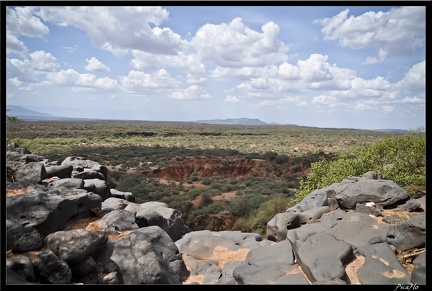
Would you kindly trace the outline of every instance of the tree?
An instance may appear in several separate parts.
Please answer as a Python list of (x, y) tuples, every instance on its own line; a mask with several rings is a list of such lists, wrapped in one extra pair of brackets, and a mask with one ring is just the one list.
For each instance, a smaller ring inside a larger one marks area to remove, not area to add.
[(391, 180), (408, 191), (412, 195), (411, 189), (426, 188), (426, 139), (425, 132), (419, 130), (410, 132), (396, 138), (386, 138), (372, 144), (362, 144), (353, 148), (349, 151), (337, 154), (335, 160), (329, 162), (324, 160), (311, 164), (311, 169), (307, 177), (299, 181), (299, 187), (296, 189), (294, 203), (298, 203), (308, 194), (314, 190), (322, 188), (338, 182), (350, 176), (360, 176), (368, 171), (375, 171), (382, 179)]
[[(22, 120), (17, 117), (13, 116), (6, 115), (6, 140), (8, 145), (11, 142), (11, 138), (14, 131), (14, 124), (20, 123)], [(8, 109), (5, 111), (10, 111), (10, 109)]]

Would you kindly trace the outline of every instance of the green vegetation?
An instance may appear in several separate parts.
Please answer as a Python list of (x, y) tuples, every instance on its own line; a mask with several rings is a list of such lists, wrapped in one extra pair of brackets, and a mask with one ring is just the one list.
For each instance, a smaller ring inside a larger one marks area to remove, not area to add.
[[(223, 212), (231, 214), (235, 220), (234, 229), (255, 232), (265, 236), (267, 222), (276, 214), (284, 211), (315, 189), (327, 186), (353, 175), (358, 176), (373, 169), (384, 179), (393, 180), (414, 195), (420, 195), (425, 188), (425, 158), (426, 148), (424, 132), (412, 132), (408, 134), (362, 130), (310, 128), (312, 127), (216, 125), (172, 122), (120, 121), (46, 121), (18, 122), (8, 118), (7, 129), (8, 142), (14, 142), (33, 153), (53, 161), (61, 161), (69, 156), (78, 156), (95, 161), (109, 168), (108, 185), (120, 191), (131, 192), (135, 195), (137, 203), (152, 201), (163, 201), (171, 207), (180, 211), (186, 224), (198, 230), (207, 226), (197, 223), (200, 217)], [(191, 158), (218, 157), (223, 165), (228, 166), (231, 159), (248, 160), (258, 159), (266, 161), (258, 170), (266, 174), (257, 176), (247, 175), (234, 177), (215, 173), (209, 177), (201, 176), (196, 172), (190, 172), (184, 181), (161, 181), (153, 176), (153, 170), (184, 162)], [(226, 193), (235, 193), (234, 197), (222, 202), (215, 197)]]
[(405, 188), (413, 197), (417, 196), (417, 190), (426, 188), (426, 137), (425, 132), (419, 131), (412, 131), (407, 134), (394, 138), (389, 137), (371, 144), (362, 144), (344, 152), (337, 154), (333, 161), (322, 160), (311, 164), (311, 170), (307, 177), (300, 179), (300, 184), (295, 193), (295, 202), (301, 201), (308, 194), (314, 190), (322, 188), (338, 182), (350, 176), (360, 176), (368, 171), (375, 171), (383, 179), (392, 180), (400, 186)]
[[(339, 129), (328, 129), (298, 126), (294, 127), (273, 125), (257, 126), (219, 125), (173, 122), (121, 121), (110, 121), (41, 121), (23, 122), (16, 124), (11, 138), (29, 150), (43, 156), (55, 155), (62, 156), (79, 148), (122, 148), (145, 147), (159, 149), (166, 152), (173, 148), (188, 150), (215, 151), (238, 153), (245, 155), (263, 154), (270, 158), (276, 158), (276, 154), (292, 157), (300, 157), (320, 151), (334, 153), (364, 142), (372, 142), (377, 141), (385, 137), (399, 135), (398, 133), (389, 133), (367, 130)], [(60, 151), (56, 149), (59, 144), (63, 147)], [(178, 158), (184, 157), (180, 151)]]
[[(22, 120), (14, 116), (6, 115), (6, 140), (7, 144), (11, 143), (12, 141), (11, 139), (15, 132), (15, 124), (20, 123)], [(8, 108), (6, 111), (10, 111)]]
[(250, 229), (255, 232), (265, 237), (266, 232), (267, 224), (276, 214), (285, 212), (288, 207), (292, 206), (292, 202), (290, 198), (282, 195), (277, 195), (266, 199), (267, 200), (260, 204), (258, 208), (253, 208), (250, 212), (248, 216), (238, 218), (234, 226), (234, 230), (239, 230)]

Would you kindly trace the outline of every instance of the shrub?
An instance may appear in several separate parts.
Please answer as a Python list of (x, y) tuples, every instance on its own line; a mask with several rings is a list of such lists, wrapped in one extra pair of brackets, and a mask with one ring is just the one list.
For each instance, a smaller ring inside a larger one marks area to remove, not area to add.
[(206, 214), (217, 214), (224, 210), (223, 206), (221, 204), (217, 203), (213, 203), (205, 206), (201, 208), (201, 213), (205, 215)]
[(202, 190), (198, 188), (194, 188), (192, 189), (191, 187), (187, 193), (187, 197), (192, 200), (197, 197), (201, 195), (202, 191)]
[(201, 180), (201, 183), (204, 185), (210, 185), (211, 184), (211, 180), (207, 177), (203, 177)]
[(314, 190), (325, 187), (338, 182), (350, 176), (360, 176), (368, 171), (376, 171), (382, 179), (391, 180), (408, 191), (414, 186), (426, 187), (426, 138), (425, 133), (419, 132), (409, 132), (409, 133), (393, 138), (388, 137), (375, 143), (369, 144), (364, 143), (357, 146), (348, 151), (337, 154), (335, 160), (331, 161), (323, 160), (311, 164), (311, 169), (308, 175), (304, 179), (300, 178), (298, 187), (295, 192), (295, 203), (299, 202), (308, 194)]
[(289, 157), (288, 156), (284, 154), (285, 155), (280, 155), (275, 158), (275, 163), (280, 164), (287, 163), (289, 161)]
[(237, 196), (229, 201), (229, 205), (227, 206), (227, 210), (235, 216), (241, 217), (242, 216), (247, 216), (251, 214), (254, 210), (258, 209), (261, 203), (269, 199), (260, 195), (245, 195), (243, 196)]
[(279, 155), (276, 152), (268, 151), (263, 154), (263, 158), (270, 161), (272, 161)]
[(198, 181), (199, 179), (198, 174), (197, 172), (193, 172), (190, 176), (189, 179), (194, 182)]
[(211, 196), (213, 196), (218, 195), (222, 193), (220, 190), (216, 189), (210, 189), (205, 193), (207, 193)]
[(206, 193), (201, 193), (200, 196), (200, 201), (198, 206), (201, 208), (211, 204), (213, 203), (213, 201), (210, 194)]

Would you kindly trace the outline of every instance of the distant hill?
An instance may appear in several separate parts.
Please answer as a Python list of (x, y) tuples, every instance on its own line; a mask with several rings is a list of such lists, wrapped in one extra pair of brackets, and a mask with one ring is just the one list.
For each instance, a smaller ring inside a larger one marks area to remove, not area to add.
[(410, 130), (398, 129), (375, 129), (374, 131), (384, 132), (399, 133), (406, 133)]
[[(29, 109), (21, 106), (13, 105), (6, 105), (7, 110), (6, 115), (16, 117), (24, 121), (36, 121), (49, 120), (53, 121), (58, 120), (68, 121), (77, 120), (98, 120), (98, 118), (77, 118), (57, 116), (52, 114), (44, 113)], [(277, 125), (293, 127), (300, 127), (300, 125), (294, 124), (280, 124), (272, 122), (271, 123), (267, 123), (255, 118), (256, 119), (248, 118), (230, 118), (226, 119), (218, 119), (204, 120), (190, 121), (196, 123), (214, 124), (227, 125), (247, 125), (251, 126), (258, 125)], [(396, 133), (405, 133), (409, 130), (399, 129), (374, 129), (373, 131), (387, 132)], [(343, 127), (338, 129), (344, 129)], [(352, 130), (358, 130), (357, 128)]]
[(23, 120), (55, 120), (60, 118), (56, 116), (51, 114), (43, 113), (28, 109), (20, 106), (14, 105), (7, 105), (6, 108), (7, 110), (6, 115), (16, 117)]
[(197, 123), (216, 124), (236, 125), (267, 125), (269, 124), (258, 119), (242, 118), (229, 118), (227, 119), (221, 119), (203, 120), (194, 121)]
[(24, 121), (30, 121), (51, 120), (86, 120), (88, 119), (82, 118), (74, 118), (62, 117), (51, 114), (45, 113), (40, 112), (28, 109), (24, 107), (15, 105), (7, 105), (6, 108), (8, 110), (6, 113), (7, 116), (11, 116), (16, 117)]

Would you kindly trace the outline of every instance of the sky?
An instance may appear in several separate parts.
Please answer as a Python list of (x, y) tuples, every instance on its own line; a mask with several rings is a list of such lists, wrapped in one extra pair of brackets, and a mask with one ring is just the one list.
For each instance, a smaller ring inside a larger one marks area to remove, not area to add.
[(317, 6), (296, 6), (288, 4), (276, 6), (233, 6), (227, 5), (201, 6), (192, 2), (179, 6), (7, 6), (2, 11), (6, 24), (2, 38), (6, 45), (6, 81), (6, 105), (16, 105), (41, 112), (65, 117), (161, 121), (188, 121), (235, 118), (256, 118), (268, 123), (337, 128), (380, 129), (388, 128), (412, 130), (425, 127), (426, 105), (425, 59), (426, 55), (426, 7), (418, 4), (414, 6), (345, 6), (341, 5)]

